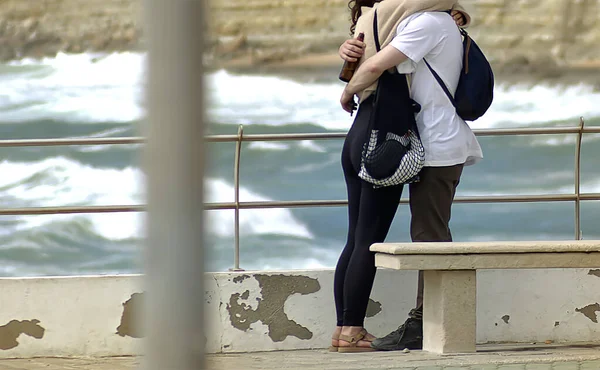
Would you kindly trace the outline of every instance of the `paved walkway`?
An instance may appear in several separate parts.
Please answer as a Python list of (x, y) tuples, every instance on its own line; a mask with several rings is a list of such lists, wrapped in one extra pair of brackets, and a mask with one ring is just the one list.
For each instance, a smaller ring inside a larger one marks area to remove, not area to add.
[(114, 358), (47, 358), (25, 359), (4, 359), (0, 360), (0, 370), (130, 370), (140, 368), (140, 360), (132, 357), (118, 357)]
[(479, 370), (600, 370), (600, 345), (582, 345), (576, 346), (546, 345), (498, 345), (478, 346), (478, 353), (467, 355), (436, 355), (425, 352), (415, 351), (409, 353), (397, 352), (375, 352), (355, 354), (330, 353), (326, 351), (298, 351), (286, 352), (282, 351), (267, 353), (213, 355), (208, 358), (208, 369), (236, 370), (245, 369), (293, 369), (360, 370), (369, 369), (384, 370), (456, 370), (460, 369)]
[[(600, 370), (600, 345), (561, 346), (557, 345), (542, 346), (510, 345), (494, 346), (478, 346), (478, 354), (464, 355), (434, 355), (419, 351), (407, 353), (397, 352), (377, 352), (357, 354), (346, 354), (330, 353), (324, 350), (296, 351), (285, 351), (253, 353), (208, 355), (206, 369), (213, 370), (273, 370), (277, 369), (296, 370), (363, 370), (367, 369), (382, 370), (457, 370), (461, 369), (476, 370)], [(89, 359), (85, 358), (61, 359), (56, 358), (0, 360), (0, 370), (127, 370), (140, 368), (140, 359), (130, 357)]]

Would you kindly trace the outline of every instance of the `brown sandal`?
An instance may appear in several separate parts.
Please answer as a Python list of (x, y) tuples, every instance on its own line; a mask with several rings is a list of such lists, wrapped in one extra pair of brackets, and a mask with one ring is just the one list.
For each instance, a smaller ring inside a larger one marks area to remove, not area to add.
[[(330, 352), (338, 352), (338, 348), (339, 348), (338, 346), (330, 345), (330, 346), (328, 350)], [(337, 338), (332, 337), (332, 338), (330, 339), (339, 341), (339, 337)]]
[(377, 351), (373, 348), (369, 347), (358, 347), (358, 342), (362, 340), (368, 341), (365, 338), (368, 333), (364, 327), (361, 331), (353, 336), (349, 336), (341, 334), (338, 340), (342, 340), (351, 344), (350, 346), (338, 346), (337, 351), (341, 353), (349, 353), (366, 352)]

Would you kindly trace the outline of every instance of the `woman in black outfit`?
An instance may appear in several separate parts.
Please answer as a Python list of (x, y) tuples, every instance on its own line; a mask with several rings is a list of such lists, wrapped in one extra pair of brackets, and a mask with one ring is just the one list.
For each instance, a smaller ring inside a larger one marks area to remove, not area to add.
[[(330, 351), (357, 352), (372, 351), (371, 342), (376, 338), (364, 329), (364, 319), (376, 272), (374, 254), (368, 249), (373, 243), (384, 242), (397, 210), (403, 189), (403, 185), (374, 188), (372, 184), (364, 181), (358, 176), (360, 169), (363, 146), (367, 137), (369, 118), (371, 113), (373, 94), (359, 105), (357, 114), (343, 145), (341, 162), (347, 188), (348, 204), (348, 232), (346, 244), (339, 258), (334, 275), (334, 296), (336, 307), (337, 325), (332, 337)], [(363, 55), (365, 44), (355, 39), (349, 39), (340, 48), (339, 53), (343, 60), (355, 61)], [(351, 0), (349, 4), (352, 16), (351, 32), (353, 33), (362, 6), (372, 7), (378, 0)], [(460, 12), (453, 11), (453, 15), (458, 26), (465, 24), (465, 20)], [(347, 342), (344, 346), (340, 346), (341, 341)]]
[(376, 271), (373, 253), (368, 250), (373, 243), (383, 242), (388, 232), (398, 207), (403, 188), (403, 185), (378, 188), (374, 189), (372, 184), (364, 181), (358, 177), (361, 161), (362, 148), (367, 136), (368, 123), (372, 105), (370, 103), (372, 96), (360, 104), (357, 115), (344, 143), (342, 154), (342, 166), (347, 188), (349, 225), (346, 245), (342, 252), (337, 264), (334, 279), (334, 295), (336, 303), (337, 327), (355, 327), (359, 333), (363, 331), (364, 340), (359, 340), (358, 346), (353, 348), (355, 352), (362, 347), (366, 350), (370, 350), (370, 343), (374, 338), (363, 329), (368, 300), (372, 287)]

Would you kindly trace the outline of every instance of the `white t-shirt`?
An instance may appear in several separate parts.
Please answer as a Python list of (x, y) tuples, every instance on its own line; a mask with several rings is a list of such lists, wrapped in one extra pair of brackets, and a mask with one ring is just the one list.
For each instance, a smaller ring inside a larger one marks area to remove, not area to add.
[(456, 112), (454, 107), (422, 59), (425, 58), (445, 83), (452, 95), (456, 90), (462, 66), (463, 52), (461, 35), (452, 17), (444, 12), (427, 12), (412, 15), (399, 24), (395, 38), (391, 41), (391, 45), (406, 55), (409, 59), (397, 67), (399, 73), (412, 73), (411, 92), (412, 98), (421, 105), (421, 112), (417, 114), (416, 120), (425, 153), (425, 166), (437, 167), (461, 164), (472, 165), (483, 158), (482, 150), (475, 136), (469, 127)]

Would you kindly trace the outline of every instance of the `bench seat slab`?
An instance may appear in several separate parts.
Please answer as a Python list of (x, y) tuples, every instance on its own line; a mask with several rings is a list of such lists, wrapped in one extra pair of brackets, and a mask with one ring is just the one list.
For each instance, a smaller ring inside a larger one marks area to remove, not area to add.
[(600, 252), (600, 240), (563, 240), (561, 241), (505, 241), (483, 242), (423, 242), (401, 243), (375, 243), (370, 247), (370, 251), (391, 254), (469, 254), (473, 253), (482, 254), (489, 253), (494, 254), (537, 253), (558, 253), (581, 252)]
[(526, 253), (504, 254), (465, 254), (451, 255), (425, 254), (421, 255), (415, 254), (401, 255), (397, 254), (375, 253), (375, 265), (379, 267), (400, 270), (465, 270), (488, 269), (525, 269), (548, 268), (600, 268), (600, 252), (575, 252), (573, 253)]

